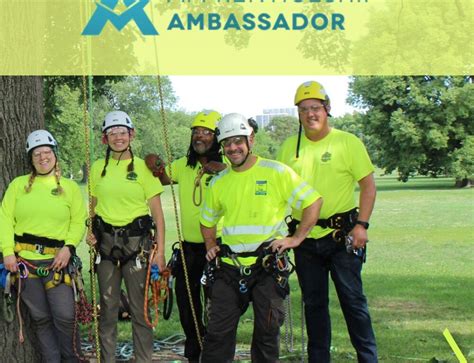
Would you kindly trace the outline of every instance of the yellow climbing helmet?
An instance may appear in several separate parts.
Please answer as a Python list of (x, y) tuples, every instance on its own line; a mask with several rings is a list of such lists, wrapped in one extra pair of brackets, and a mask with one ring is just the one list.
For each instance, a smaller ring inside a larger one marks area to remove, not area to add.
[(216, 111), (210, 110), (206, 110), (197, 114), (194, 119), (191, 125), (191, 129), (195, 127), (204, 127), (209, 129), (213, 131), (216, 129), (218, 121), (220, 121), (222, 117), (221, 114)]
[(319, 99), (325, 101), (328, 106), (330, 105), (330, 100), (323, 86), (319, 83), (315, 81), (309, 81), (302, 84), (298, 87), (295, 95), (294, 104), (297, 105), (302, 101), (308, 99)]

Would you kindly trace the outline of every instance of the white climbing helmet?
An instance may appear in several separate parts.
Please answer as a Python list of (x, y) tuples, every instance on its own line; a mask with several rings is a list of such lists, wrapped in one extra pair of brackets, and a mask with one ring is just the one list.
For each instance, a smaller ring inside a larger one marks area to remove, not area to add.
[(107, 114), (104, 120), (102, 127), (102, 132), (104, 132), (109, 128), (119, 126), (124, 126), (130, 129), (134, 129), (133, 123), (132, 122), (128, 114), (122, 111), (112, 111)]
[(51, 134), (51, 133), (45, 130), (41, 130), (32, 131), (27, 138), (26, 145), (26, 151), (27, 153), (37, 147), (42, 146), (51, 146), (55, 150), (58, 146), (57, 142)]
[(249, 124), (247, 118), (240, 114), (236, 113), (231, 113), (226, 115), (219, 121), (216, 132), (217, 137), (217, 141), (220, 143), (224, 139), (236, 136), (245, 136), (247, 137), (251, 135), (253, 130)]

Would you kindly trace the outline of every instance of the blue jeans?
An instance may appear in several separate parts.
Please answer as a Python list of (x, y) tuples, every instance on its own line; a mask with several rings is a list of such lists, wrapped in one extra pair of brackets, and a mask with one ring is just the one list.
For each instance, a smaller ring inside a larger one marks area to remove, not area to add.
[(362, 258), (347, 252), (344, 245), (335, 243), (329, 234), (328, 236), (318, 239), (307, 238), (299, 247), (294, 250), (295, 256), (296, 270), (303, 295), (308, 338), (308, 362), (330, 362), (331, 328), (329, 309), (329, 272), (334, 283), (341, 307), (352, 343), (356, 351), (359, 362), (377, 362), (377, 352), (375, 338), (368, 309), (367, 301), (364, 295), (361, 276), (362, 264)]

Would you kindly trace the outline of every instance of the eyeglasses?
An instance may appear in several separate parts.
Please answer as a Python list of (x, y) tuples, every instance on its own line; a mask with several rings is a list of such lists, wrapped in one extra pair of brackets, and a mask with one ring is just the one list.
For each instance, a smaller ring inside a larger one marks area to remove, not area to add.
[(246, 140), (245, 137), (241, 136), (235, 136), (237, 137), (232, 137), (225, 139), (221, 141), (221, 145), (224, 147), (229, 147), (233, 144), (235, 144), (237, 146), (238, 146), (242, 145), (245, 141)]
[(312, 105), (314, 106), (306, 107), (298, 107), (298, 112), (301, 114), (306, 114), (310, 112), (316, 113), (325, 108), (325, 106), (323, 105)]
[(53, 153), (52, 150), (48, 150), (44, 151), (35, 151), (32, 153), (32, 157), (36, 159), (40, 159), (43, 154), (46, 157), (50, 157), (52, 154)]
[(200, 129), (194, 128), (192, 130), (192, 135), (201, 135), (206, 136), (213, 135), (214, 133), (212, 130), (205, 128)]
[(129, 134), (129, 133), (128, 129), (124, 128), (125, 129), (112, 129), (106, 133), (108, 137), (124, 137)]

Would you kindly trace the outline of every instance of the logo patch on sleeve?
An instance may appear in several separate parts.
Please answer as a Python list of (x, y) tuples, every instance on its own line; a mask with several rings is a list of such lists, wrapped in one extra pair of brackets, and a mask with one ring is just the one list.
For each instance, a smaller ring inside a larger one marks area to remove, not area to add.
[(255, 191), (255, 195), (267, 195), (267, 181), (265, 180), (257, 180), (256, 182)]

